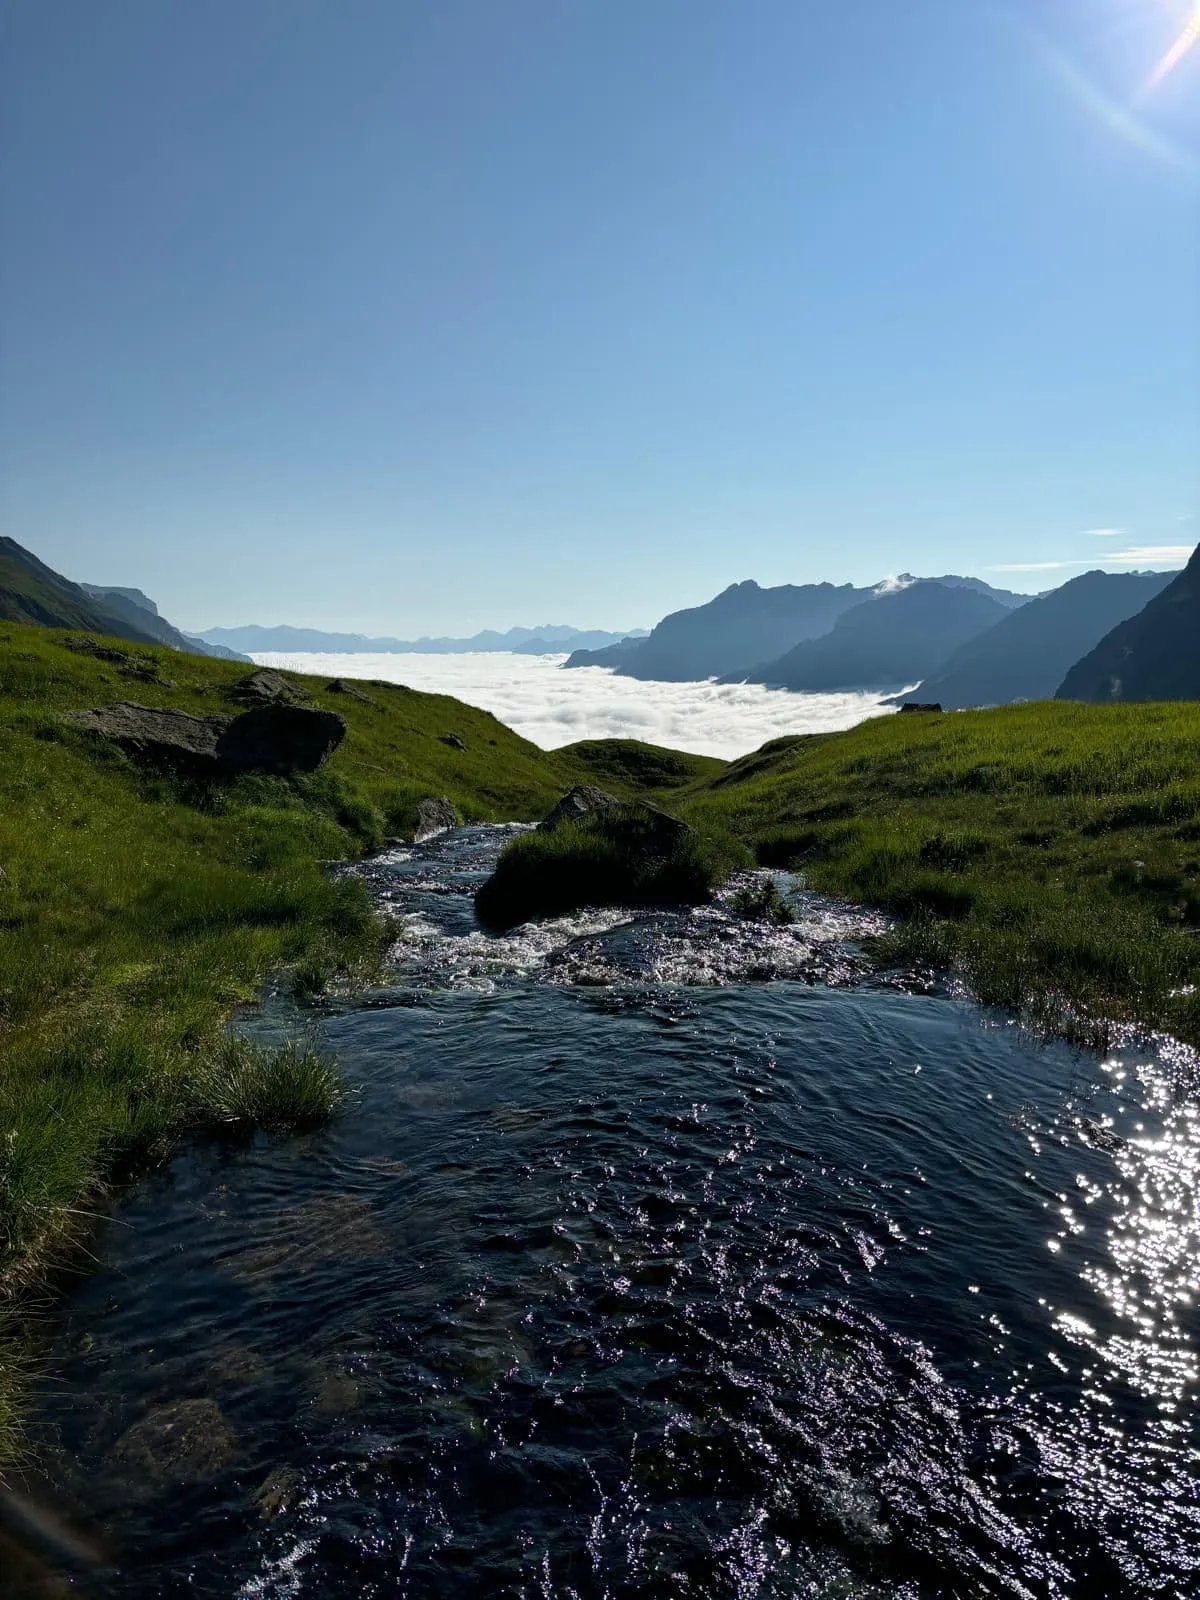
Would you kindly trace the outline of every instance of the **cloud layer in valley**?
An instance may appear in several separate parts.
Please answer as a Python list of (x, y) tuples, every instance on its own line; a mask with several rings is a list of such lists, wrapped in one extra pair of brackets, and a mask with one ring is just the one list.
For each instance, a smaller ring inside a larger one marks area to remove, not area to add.
[(735, 758), (781, 735), (840, 730), (889, 710), (874, 693), (800, 694), (749, 685), (644, 682), (618, 677), (604, 668), (561, 669), (562, 656), (527, 656), (503, 654), (271, 654), (255, 654), (258, 663), (323, 676), (393, 681), (421, 690), (446, 694), (489, 711), (526, 738), (547, 749), (589, 738), (626, 737), (696, 753)]

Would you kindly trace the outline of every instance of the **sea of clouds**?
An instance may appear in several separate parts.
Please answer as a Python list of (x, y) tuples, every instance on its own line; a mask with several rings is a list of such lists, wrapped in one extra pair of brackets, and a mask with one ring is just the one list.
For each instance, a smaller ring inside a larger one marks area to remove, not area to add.
[(696, 753), (734, 759), (781, 735), (839, 730), (892, 710), (871, 693), (801, 694), (749, 685), (719, 685), (714, 682), (660, 683), (618, 677), (608, 668), (562, 669), (563, 655), (531, 656), (504, 653), (412, 654), (256, 653), (257, 663), (331, 678), (378, 679), (451, 696), (484, 709), (542, 748), (551, 749), (583, 739), (626, 737)]

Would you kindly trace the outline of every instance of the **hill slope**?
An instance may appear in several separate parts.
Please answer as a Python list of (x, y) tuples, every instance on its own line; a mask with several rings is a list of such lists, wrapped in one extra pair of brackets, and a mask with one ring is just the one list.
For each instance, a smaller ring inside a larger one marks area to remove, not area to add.
[(1200, 700), (1200, 545), (1184, 569), (1137, 614), (1120, 623), (1067, 673), (1058, 691), (1058, 698), (1095, 701)]
[(161, 616), (155, 603), (137, 589), (81, 584), (81, 588), (100, 603), (116, 622), (129, 630), (148, 630), (153, 641), (184, 652), (249, 663), (251, 658), (233, 649), (211, 644), (199, 637), (182, 632)]
[(1108, 573), (1096, 571), (1081, 575), (1057, 589), (1010, 612), (991, 628), (961, 646), (916, 692), (918, 699), (940, 703), (947, 709), (1001, 705), (1023, 700), (1052, 699), (1069, 668), (1120, 622), (1136, 613), (1170, 582), (1170, 574)]
[(33, 623), (40, 626), (97, 631), (142, 643), (156, 642), (154, 624), (158, 619), (133, 607), (134, 619), (130, 621), (120, 616), (107, 604), (47, 566), (11, 538), (0, 536), (0, 621)]
[(159, 614), (156, 604), (136, 588), (75, 583), (54, 570), (11, 538), (0, 536), (0, 621), (33, 623), (42, 626), (94, 632), (139, 643), (160, 643), (178, 651), (245, 661), (249, 659), (231, 651), (219, 650), (177, 629)]
[(1045, 701), (984, 711), (869, 719), (847, 732), (777, 740), (686, 793), (683, 814), (701, 829), (727, 828), (753, 848), (763, 865), (797, 867), (811, 888), (885, 907), (908, 920), (882, 942), (880, 953), (906, 966), (958, 966), (983, 1002), (1017, 1008), (1036, 1026), (1094, 1043), (1110, 1037), (1112, 1020), (1136, 1020), (1200, 1045), (1200, 760), (1200, 704), (1082, 706)]
[(860, 689), (895, 690), (922, 680), (968, 640), (1009, 616), (1009, 608), (970, 587), (952, 587), (926, 579), (901, 589), (876, 595), (841, 614), (829, 634), (802, 642), (779, 658), (744, 674), (745, 680), (798, 691), (823, 692)]

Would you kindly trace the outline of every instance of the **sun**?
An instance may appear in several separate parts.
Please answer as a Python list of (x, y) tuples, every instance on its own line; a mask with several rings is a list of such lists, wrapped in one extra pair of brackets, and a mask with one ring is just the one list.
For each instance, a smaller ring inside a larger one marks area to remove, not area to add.
[(1192, 16), (1185, 21), (1179, 35), (1152, 73), (1147, 84), (1147, 89), (1152, 89), (1162, 82), (1184, 59), (1193, 48), (1200, 44), (1200, 0), (1193, 0)]

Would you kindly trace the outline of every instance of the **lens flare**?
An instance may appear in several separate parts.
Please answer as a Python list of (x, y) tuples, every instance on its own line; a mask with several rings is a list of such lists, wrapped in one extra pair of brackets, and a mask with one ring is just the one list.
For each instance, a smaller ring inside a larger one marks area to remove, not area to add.
[(1191, 50), (1200, 43), (1200, 0), (1194, 0), (1194, 7), (1192, 17), (1186, 21), (1180, 34), (1151, 74), (1147, 84), (1147, 89), (1154, 89), (1172, 72), (1178, 67)]

